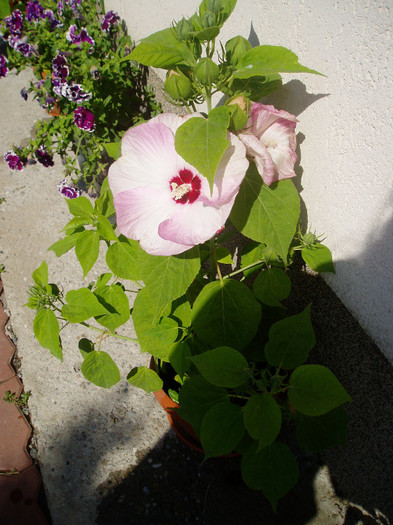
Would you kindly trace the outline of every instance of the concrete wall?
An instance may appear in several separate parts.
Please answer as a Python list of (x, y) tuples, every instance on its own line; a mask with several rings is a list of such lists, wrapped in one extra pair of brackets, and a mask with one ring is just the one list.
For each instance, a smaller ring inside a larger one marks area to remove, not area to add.
[[(393, 193), (391, 160), (393, 148), (393, 106), (392, 101), (393, 83), (392, 56), (393, 3), (387, 0), (238, 0), (234, 13), (224, 27), (220, 37), (224, 41), (240, 33), (254, 44), (269, 44), (286, 46), (298, 55), (301, 63), (326, 74), (327, 78), (309, 75), (285, 75), (283, 87), (269, 98), (270, 102), (299, 116), (298, 137), (300, 146), (299, 185), (303, 188), (301, 194), (307, 207), (308, 225), (313, 231), (326, 236), (326, 242), (333, 252), (337, 273), (325, 279), (387, 356), (393, 363), (393, 215), (392, 211)], [(115, 9), (126, 21), (131, 35), (135, 41), (170, 25), (172, 21), (191, 14), (198, 8), (199, 0), (144, 0), (140, 2), (125, 0), (106, 0), (106, 9)]]

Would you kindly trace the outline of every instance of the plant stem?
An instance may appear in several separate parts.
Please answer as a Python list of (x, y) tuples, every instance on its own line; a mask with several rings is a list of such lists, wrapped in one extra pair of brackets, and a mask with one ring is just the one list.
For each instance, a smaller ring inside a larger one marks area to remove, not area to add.
[(264, 261), (262, 260), (260, 260), (256, 262), (239, 269), (229, 274), (224, 276), (223, 279), (229, 278), (233, 276), (243, 272), (246, 270), (263, 263)]
[(81, 322), (80, 324), (84, 326), (100, 332), (104, 335), (111, 336), (126, 340), (132, 341), (137, 343), (139, 341), (137, 339), (124, 336), (117, 334), (113, 332), (108, 332), (85, 322)]

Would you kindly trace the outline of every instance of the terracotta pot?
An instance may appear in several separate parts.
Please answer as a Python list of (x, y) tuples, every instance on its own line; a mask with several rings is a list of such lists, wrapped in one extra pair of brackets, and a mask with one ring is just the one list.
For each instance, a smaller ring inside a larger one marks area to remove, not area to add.
[[(177, 414), (176, 409), (180, 408), (180, 405), (172, 400), (163, 389), (162, 389), (153, 393), (156, 399), (165, 411), (171, 426), (180, 440), (186, 444), (191, 448), (203, 454), (204, 454), (201, 444), (191, 425)], [(152, 356), (149, 364), (149, 368), (155, 370), (155, 365), (154, 359)]]
[[(56, 102), (55, 102), (52, 109), (48, 111), (49, 115), (54, 116), (59, 116), (60, 114), (60, 109)], [(41, 72), (41, 75), (43, 79), (44, 81), (48, 73), (45, 72)]]

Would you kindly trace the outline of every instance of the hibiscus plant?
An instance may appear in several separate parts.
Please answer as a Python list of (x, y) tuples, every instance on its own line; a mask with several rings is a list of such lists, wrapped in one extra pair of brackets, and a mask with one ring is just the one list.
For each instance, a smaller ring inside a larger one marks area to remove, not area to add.
[[(56, 151), (63, 159), (65, 166), (65, 175), (75, 181), (81, 178), (91, 186), (97, 175), (105, 169), (116, 143), (129, 127), (159, 111), (152, 92), (145, 85), (146, 70), (137, 62), (124, 59), (132, 48), (131, 38), (127, 35), (117, 14), (112, 11), (105, 13), (103, 2), (97, 4), (96, 0), (30, 0), (16, 5), (14, 10), (0, 20), (0, 29), (3, 40), (3, 51), (0, 55), (0, 77), (5, 77), (11, 71), (19, 73), (26, 68), (33, 68), (36, 80), (21, 91), (21, 97), (26, 100), (30, 95), (53, 116), (39, 121), (35, 124), (35, 135), (27, 147), (13, 146), (3, 155), (10, 169), (21, 171), (28, 163), (39, 162), (45, 166), (53, 166), (53, 155)], [(76, 191), (64, 182), (59, 185), (59, 191), (66, 195)]]
[[(127, 130), (122, 140), (119, 155), (110, 168), (99, 197), (93, 202), (85, 196), (66, 200), (72, 217), (64, 230), (65, 236), (50, 247), (58, 257), (74, 248), (85, 278), (98, 258), (100, 245), (105, 245), (107, 270), (87, 286), (64, 293), (60, 283), (49, 283), (46, 262), (34, 271), (28, 306), (37, 310), (33, 329), (40, 344), (62, 360), (61, 332), (75, 322), (99, 331), (98, 340), (83, 338), (78, 345), (83, 357), (82, 374), (96, 385), (109, 388), (122, 378), (114, 359), (103, 349), (107, 335), (133, 339), (117, 331), (131, 316), (141, 351), (153, 355), (154, 366), (130, 367), (126, 380), (150, 393), (164, 387), (180, 405), (179, 414), (192, 425), (208, 458), (238, 452), (242, 455), (241, 470), (246, 485), (263, 492), (273, 505), (293, 487), (299, 474), (296, 459), (285, 440), (288, 428), (295, 428), (299, 445), (314, 452), (345, 441), (346, 417), (342, 405), (351, 398), (330, 369), (318, 364), (307, 364), (309, 354), (316, 342), (310, 316), (310, 306), (291, 316), (286, 306), (292, 285), (287, 270), (297, 256), (315, 271), (334, 272), (330, 251), (314, 233), (300, 229), (300, 196), (292, 181), (296, 160), (296, 117), (258, 101), (281, 84), (280, 72), (318, 73), (300, 64), (295, 54), (283, 47), (264, 45), (253, 47), (240, 35), (217, 47), (216, 40), (222, 26), (235, 7), (236, 0), (203, 0), (196, 14), (142, 40), (126, 59), (168, 70), (164, 89), (176, 104), (185, 108), (183, 116), (166, 112)], [(212, 97), (219, 93), (221, 105), (212, 108)], [(207, 103), (198, 113), (198, 104)]]

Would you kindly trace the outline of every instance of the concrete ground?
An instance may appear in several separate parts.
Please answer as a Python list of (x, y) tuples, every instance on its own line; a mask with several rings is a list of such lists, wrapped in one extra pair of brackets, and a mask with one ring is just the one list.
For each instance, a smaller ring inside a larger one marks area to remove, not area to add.
[[(98, 488), (106, 483), (114, 473), (137, 465), (159, 442), (169, 429), (166, 417), (152, 396), (130, 387), (125, 379), (107, 391), (88, 383), (80, 372), (81, 359), (76, 342), (85, 330), (77, 332), (74, 328), (62, 337), (64, 344), (64, 362), (60, 363), (38, 344), (33, 335), (32, 324), (34, 312), (24, 307), (32, 272), (44, 259), (48, 262), (52, 283), (59, 279), (68, 288), (79, 286), (82, 271), (72, 252), (58, 259), (46, 249), (57, 239), (68, 218), (68, 207), (56, 190), (56, 185), (63, 178), (61, 162), (57, 158), (54, 167), (30, 166), (20, 173), (10, 171), (4, 162), (0, 161), (0, 207), (0, 262), (7, 268), (2, 277), (14, 340), (17, 348), (25, 390), (33, 392), (29, 402), (31, 420), (35, 433), (36, 455), (40, 466), (49, 508), (54, 525), (94, 525), (101, 497)], [(387, 525), (393, 518), (393, 373), (390, 365), (320, 278), (300, 273), (296, 277), (299, 284), (298, 303), (313, 301), (315, 326), (319, 342), (314, 359), (331, 367), (352, 395), (353, 401), (348, 410), (350, 422), (347, 447), (338, 447), (324, 456), (322, 467), (315, 473), (313, 484), (315, 515), (303, 523), (318, 525), (347, 525), (377, 523)], [(25, 72), (18, 77), (11, 75), (0, 80), (1, 91), (0, 120), (0, 153), (6, 152), (13, 143), (20, 144), (29, 139), (34, 121), (47, 116), (35, 101), (24, 102), (18, 92), (28, 83), (29, 73)], [(138, 345), (123, 341), (114, 341), (105, 349), (116, 358), (124, 378), (132, 367), (146, 362), (148, 356), (140, 354)], [(86, 278), (86, 284), (97, 275), (92, 273)], [(132, 324), (125, 328), (132, 334)]]

